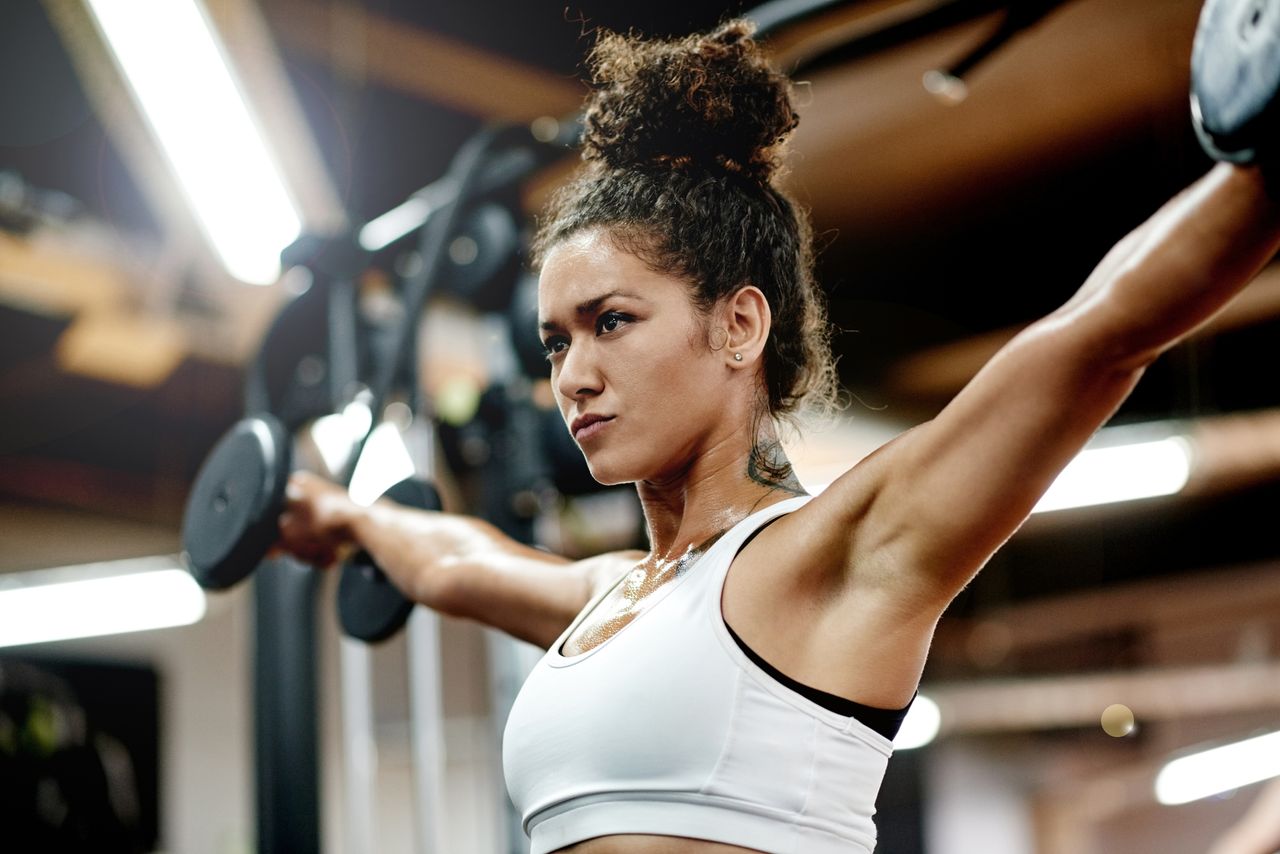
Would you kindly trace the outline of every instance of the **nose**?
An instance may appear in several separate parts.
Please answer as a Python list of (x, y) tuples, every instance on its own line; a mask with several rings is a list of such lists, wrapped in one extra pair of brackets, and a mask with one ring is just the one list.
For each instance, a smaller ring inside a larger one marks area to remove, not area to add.
[(555, 381), (557, 390), (561, 397), (568, 400), (578, 400), (598, 395), (602, 389), (603, 379), (596, 364), (590, 341), (569, 346), (561, 361)]

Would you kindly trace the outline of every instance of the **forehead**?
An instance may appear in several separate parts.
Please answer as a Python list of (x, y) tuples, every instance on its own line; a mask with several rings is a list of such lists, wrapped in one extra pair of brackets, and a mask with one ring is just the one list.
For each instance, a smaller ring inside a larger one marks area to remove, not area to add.
[(688, 288), (681, 279), (652, 270), (636, 256), (616, 246), (605, 231), (593, 229), (572, 235), (554, 246), (546, 254), (539, 277), (538, 300), (540, 318), (546, 320), (572, 314), (576, 306), (604, 294), (625, 291), (651, 301), (660, 301), (674, 298), (687, 300)]

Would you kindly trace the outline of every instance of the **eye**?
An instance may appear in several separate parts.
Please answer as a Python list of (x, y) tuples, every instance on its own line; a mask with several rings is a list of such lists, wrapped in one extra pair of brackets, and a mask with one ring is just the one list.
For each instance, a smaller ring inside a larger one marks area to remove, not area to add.
[(599, 316), (596, 326), (597, 334), (604, 334), (616, 331), (621, 326), (633, 318), (619, 312), (613, 311), (608, 311)]
[(550, 360), (558, 354), (567, 349), (569, 342), (567, 338), (563, 336), (552, 336), (543, 341), (543, 348), (545, 357)]

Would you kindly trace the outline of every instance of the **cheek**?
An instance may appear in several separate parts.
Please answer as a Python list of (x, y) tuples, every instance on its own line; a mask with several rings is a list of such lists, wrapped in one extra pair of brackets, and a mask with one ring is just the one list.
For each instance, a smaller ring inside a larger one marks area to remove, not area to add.
[(720, 364), (712, 355), (682, 347), (673, 347), (660, 358), (649, 361), (642, 369), (643, 381), (637, 383), (649, 400), (668, 414), (674, 413), (690, 417), (699, 416), (720, 406), (719, 391), (723, 388)]

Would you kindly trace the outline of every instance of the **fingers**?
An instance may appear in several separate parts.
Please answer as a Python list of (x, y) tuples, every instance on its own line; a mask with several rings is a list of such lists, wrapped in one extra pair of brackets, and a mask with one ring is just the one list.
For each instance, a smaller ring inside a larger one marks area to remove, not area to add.
[(286, 544), (282, 542), (278, 544), (268, 552), (269, 556), (287, 555), (301, 562), (319, 568), (326, 568), (338, 562), (339, 554), (336, 550), (309, 546), (305, 544)]
[(327, 565), (330, 561), (329, 548), (306, 521), (303, 515), (295, 510), (286, 510), (279, 518), (280, 537), (275, 547), (277, 551), (286, 553), (304, 562), (319, 566)]
[(276, 547), (305, 562), (325, 567), (335, 562), (350, 539), (350, 523), (352, 514), (357, 509), (343, 488), (311, 473), (300, 471), (292, 473), (285, 488), (285, 506), (278, 520), (280, 535)]
[(295, 471), (290, 476), (286, 485), (285, 495), (287, 503), (298, 503), (318, 500), (322, 495), (337, 493), (345, 494), (345, 490), (328, 480), (306, 471)]

